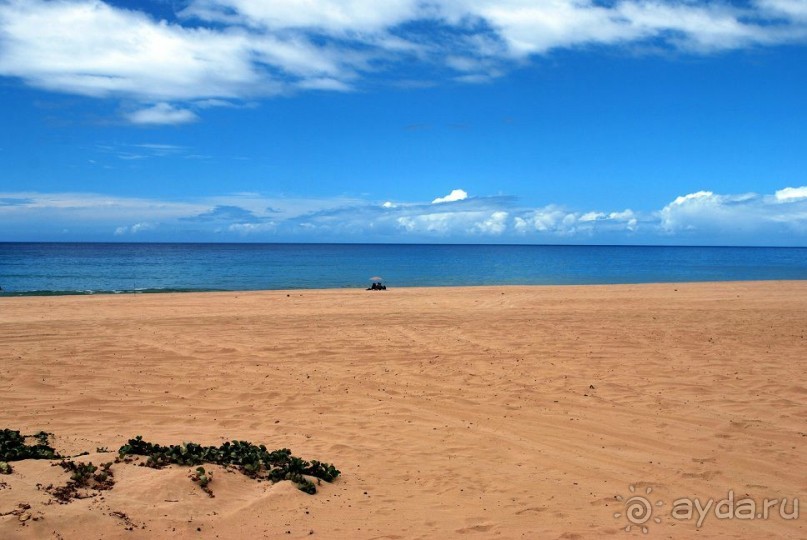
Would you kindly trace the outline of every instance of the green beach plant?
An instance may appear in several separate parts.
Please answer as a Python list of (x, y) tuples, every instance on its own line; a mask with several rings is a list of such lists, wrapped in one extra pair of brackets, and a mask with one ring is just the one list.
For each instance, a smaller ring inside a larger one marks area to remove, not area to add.
[(205, 468), (200, 466), (201, 467), (197, 467), (194, 473), (190, 475), (191, 481), (198, 483), (202, 490), (209, 495), (213, 499), (214, 495), (212, 491), (208, 486), (212, 479), (212, 474), (206, 472)]
[(63, 460), (52, 465), (58, 465), (70, 474), (70, 478), (64, 486), (49, 486), (45, 489), (61, 504), (69, 503), (73, 499), (87, 497), (79, 489), (89, 489), (99, 491), (111, 490), (115, 484), (113, 472), (111, 468), (112, 462), (102, 464), (100, 469), (91, 463), (86, 463)]
[[(295, 456), (286, 448), (270, 451), (263, 445), (257, 445), (244, 441), (226, 442), (219, 446), (205, 446), (191, 442), (175, 445), (163, 446), (145, 441), (138, 435), (119, 448), (117, 462), (132, 462), (131, 456), (145, 456), (146, 460), (140, 465), (159, 469), (172, 464), (195, 467), (197, 472), (191, 476), (207, 494), (213, 496), (209, 486), (213, 476), (200, 465), (213, 464), (238, 470), (250, 478), (275, 482), (287, 480), (293, 482), (303, 493), (316, 494), (316, 484), (310, 480), (331, 482), (342, 473), (333, 465), (315, 460), (308, 461)], [(91, 463), (75, 462), (60, 455), (48, 442), (51, 434), (41, 431), (33, 435), (23, 435), (17, 430), (3, 429), (0, 433), (0, 474), (10, 474), (13, 470), (9, 462), (30, 459), (63, 460), (55, 464), (70, 472), (70, 478), (65, 486), (57, 487), (49, 486), (45, 489), (63, 504), (82, 496), (78, 488), (101, 490), (111, 489), (114, 484), (111, 462), (102, 464), (100, 469)], [(26, 439), (35, 439), (36, 444), (26, 444)], [(99, 447), (96, 452), (108, 451)], [(85, 452), (72, 457), (89, 454)]]
[[(49, 434), (43, 431), (31, 436), (26, 436), (15, 430), (4, 429), (0, 431), (0, 461), (7, 462), (28, 459), (57, 459), (61, 457), (49, 444)], [(26, 445), (25, 438), (36, 438), (37, 444), (32, 445)]]
[(147, 456), (145, 466), (159, 468), (172, 464), (187, 466), (197, 466), (207, 463), (235, 468), (244, 474), (255, 479), (276, 482), (284, 480), (293, 481), (301, 491), (310, 494), (316, 493), (316, 485), (306, 477), (311, 477), (331, 483), (341, 472), (331, 464), (320, 462), (316, 460), (308, 461), (292, 455), (290, 449), (282, 449), (270, 451), (263, 445), (257, 445), (244, 441), (225, 442), (220, 447), (204, 446), (191, 442), (180, 445), (163, 446), (144, 441), (141, 436), (137, 436), (119, 449), (119, 459), (123, 460), (126, 456), (135, 455)]

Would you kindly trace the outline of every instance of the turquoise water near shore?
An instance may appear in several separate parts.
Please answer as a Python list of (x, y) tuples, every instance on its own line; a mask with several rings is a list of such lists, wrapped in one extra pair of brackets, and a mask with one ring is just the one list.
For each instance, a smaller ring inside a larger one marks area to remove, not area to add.
[(606, 246), (445, 245), (341, 244), (190, 244), (0, 243), (0, 285), (3, 296), (116, 293), (132, 293), (366, 287), (373, 276), (382, 276), (390, 287), (499, 285), (588, 284), (707, 281), (807, 279), (807, 248)]

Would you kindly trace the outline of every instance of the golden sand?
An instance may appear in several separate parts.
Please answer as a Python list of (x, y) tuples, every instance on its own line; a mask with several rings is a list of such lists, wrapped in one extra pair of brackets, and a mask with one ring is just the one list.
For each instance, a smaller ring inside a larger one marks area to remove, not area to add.
[(0, 428), (54, 432), (53, 445), (62, 453), (92, 452), (81, 461), (106, 462), (116, 454), (95, 454), (98, 446), (115, 450), (135, 434), (162, 444), (190, 441), (211, 445), (235, 439), (292, 449), (297, 456), (336, 463), (343, 476), (308, 496), (285, 481), (272, 486), (213, 466), (212, 499), (188, 479), (188, 468), (151, 469), (116, 463), (114, 489), (95, 497), (55, 505), (35, 484), (64, 483), (67, 473), (42, 461), (15, 462), (12, 475), (0, 475), (0, 515), (29, 503), (27, 522), (12, 514), (0, 516), (0, 538), (302, 538), (442, 538), (463, 535), (480, 538), (587, 538), (644, 536), (636, 523), (626, 534), (625, 503), (614, 498), (640, 495), (662, 503), (645, 524), (651, 537), (807, 538), (807, 517), (783, 519), (775, 508), (767, 519), (717, 519), (712, 512), (702, 524), (670, 517), (673, 500), (684, 497), (754, 499), (807, 498), (807, 281), (564, 287), (503, 287), (257, 292), (0, 299)]

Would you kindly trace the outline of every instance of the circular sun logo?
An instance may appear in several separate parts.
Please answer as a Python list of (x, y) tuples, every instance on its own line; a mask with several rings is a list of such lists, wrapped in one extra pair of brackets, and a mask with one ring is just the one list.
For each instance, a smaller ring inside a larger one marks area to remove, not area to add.
[[(646, 534), (650, 530), (646, 524), (652, 519), (657, 524), (661, 523), (661, 518), (657, 516), (653, 518), (653, 506), (659, 507), (663, 505), (663, 501), (659, 500), (653, 504), (648, 498), (652, 492), (652, 487), (647, 487), (644, 493), (648, 496), (637, 495), (631, 495), (626, 499), (620, 495), (616, 495), (616, 500), (624, 503), (625, 508), (624, 512), (614, 512), (614, 518), (619, 519), (624, 515), (628, 522), (624, 530), (629, 533), (633, 526), (641, 527), (642, 532)], [(634, 485), (630, 485), (628, 490), (633, 494), (637, 491)]]

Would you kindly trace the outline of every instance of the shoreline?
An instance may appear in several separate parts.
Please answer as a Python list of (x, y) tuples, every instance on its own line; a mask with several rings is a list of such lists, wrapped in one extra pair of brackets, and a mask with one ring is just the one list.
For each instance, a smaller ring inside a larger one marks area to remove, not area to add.
[[(24, 291), (18, 292), (0, 291), (0, 298), (57, 297), (116, 296), (191, 294), (233, 294), (289, 292), (360, 291), (367, 287), (350, 287), (304, 288), (255, 289), (201, 289), (185, 288), (151, 289), (83, 291)], [(696, 285), (719, 284), (764, 283), (805, 283), (807, 279), (761, 279), (689, 281), (676, 281), (585, 283), (518, 284), (485, 284), (463, 285), (396, 285), (390, 286), (390, 290), (443, 289), (469, 289), (498, 288), (583, 287), (607, 287), (669, 285)]]

